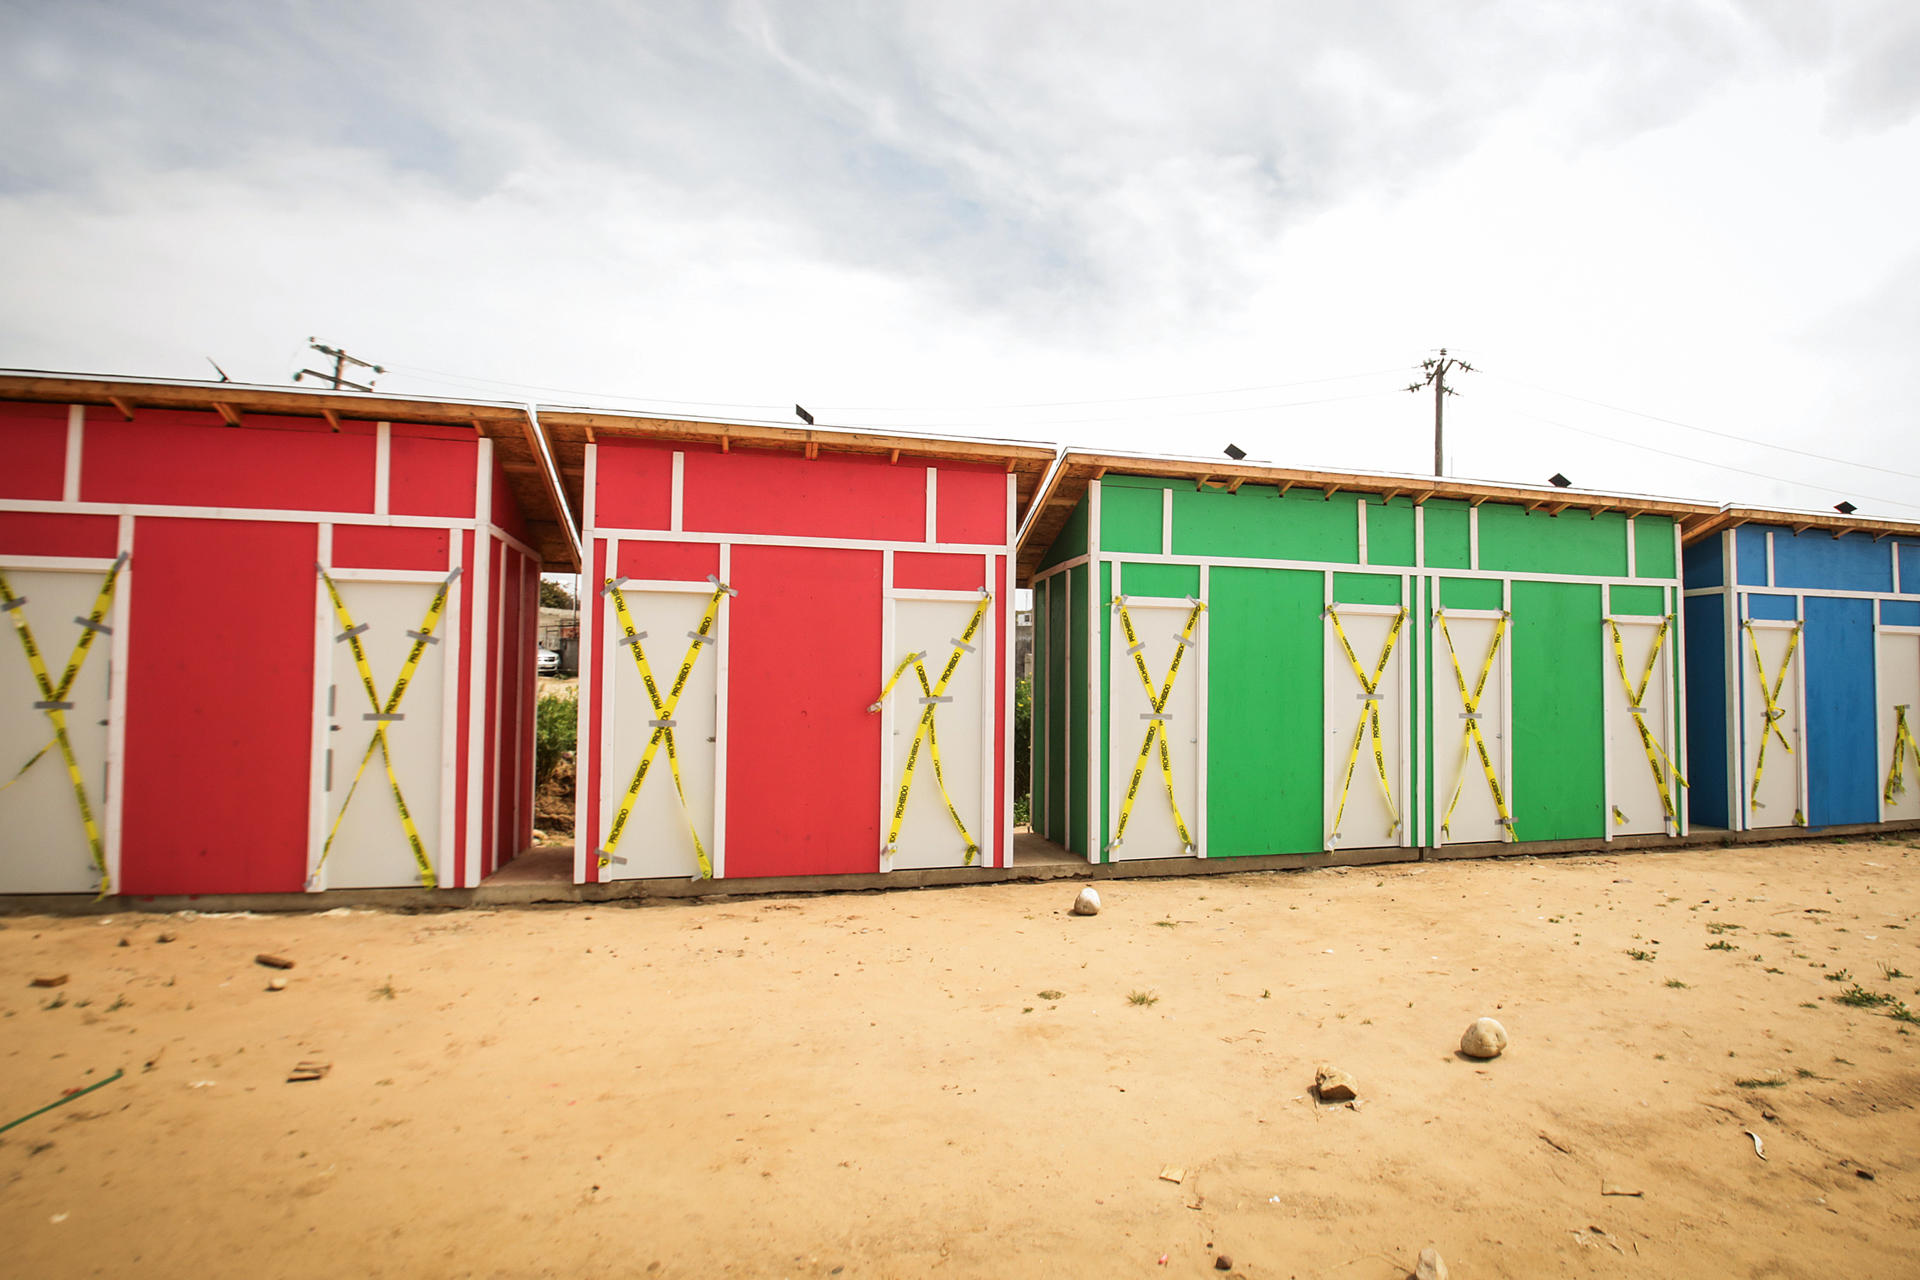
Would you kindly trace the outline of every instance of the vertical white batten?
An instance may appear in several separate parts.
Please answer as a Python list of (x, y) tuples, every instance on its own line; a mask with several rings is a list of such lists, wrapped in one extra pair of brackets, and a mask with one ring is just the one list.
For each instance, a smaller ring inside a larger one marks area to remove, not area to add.
[(1601, 596), (1600, 659), (1600, 678), (1603, 691), (1602, 712), (1602, 728), (1603, 840), (1610, 843), (1613, 839), (1615, 797), (1612, 789), (1613, 783), (1612, 764), (1613, 736), (1605, 710), (1608, 684), (1611, 633), (1607, 621), (1612, 618), (1610, 596), (1611, 586), (1604, 583), (1600, 587)]
[(486, 718), (487, 667), (489, 656), (491, 537), (487, 530), (490, 523), (493, 451), (492, 439), (478, 440), (476, 467), (474, 554), (471, 627), (473, 646), (469, 659), (468, 684), (469, 726), (467, 766), (465, 887), (479, 885), (484, 822), (482, 814), (485, 770), (485, 746), (491, 734)]
[(1901, 569), (1901, 545), (1898, 541), (1889, 539), (1889, 543), (1892, 560), (1892, 590), (1895, 595), (1902, 594)]
[[(1501, 764), (1509, 817), (1514, 819), (1517, 827), (1517, 804), (1513, 764), (1513, 705), (1511, 676), (1514, 650), (1515, 628), (1509, 624), (1503, 646), (1504, 653), (1501, 671), (1502, 687), (1502, 718), (1499, 727), (1503, 735), (1501, 749)], [(1512, 578), (1502, 578), (1502, 610), (1511, 624), (1512, 604)], [(1514, 835), (1513, 843), (1518, 843), (1516, 828), (1510, 828), (1509, 833)], [(1609, 815), (1603, 814), (1603, 823)]]
[[(723, 595), (717, 620), (719, 631), (716, 658), (714, 789), (712, 824), (714, 848), (713, 859), (714, 879), (724, 879), (726, 874), (727, 753), (730, 664), (730, 627), (731, 597)], [(731, 545), (723, 542), (719, 548), (718, 576), (722, 583), (731, 583)]]
[[(1795, 745), (1797, 784), (1797, 810), (1803, 818), (1802, 826), (1811, 826), (1809, 773), (1808, 753), (1806, 747), (1806, 732), (1808, 708), (1805, 677), (1807, 649), (1804, 634), (1806, 597), (1802, 594), (1795, 594), (1795, 621), (1802, 629), (1802, 641), (1795, 651), (1793, 677), (1798, 698), (1796, 722)], [(1869, 729), (1877, 737), (1877, 725)], [(1875, 612), (1876, 623), (1878, 611), (1876, 605)]]
[(1637, 576), (1636, 517), (1629, 515), (1626, 520), (1626, 576), (1630, 578)]
[[(1004, 676), (1003, 727), (999, 739), (1004, 745), (1003, 802), (996, 810), (1000, 829), (999, 850), (1001, 868), (1011, 868), (1015, 774), (1016, 686), (1021, 676), (1017, 650), (1017, 612), (1016, 583), (1018, 478), (1012, 471), (1007, 476), (1005, 570), (1002, 583), (1004, 608), (1002, 622), (1007, 669)], [(1033, 718), (1030, 714), (1028, 723), (1029, 795), (1030, 823), (1033, 815), (1032, 786), (1032, 744)]]
[(1775, 565), (1775, 531), (1767, 530), (1765, 535), (1766, 555), (1766, 586), (1771, 587), (1776, 586)]
[[(600, 784), (591, 800), (595, 807), (600, 839), (588, 852), (594, 855), (595, 877), (601, 880), (619, 879), (618, 864), (601, 869), (598, 862), (598, 850), (607, 840), (613, 811), (619, 807), (612, 797), (623, 793), (624, 785), (611, 771), (616, 767), (615, 732), (622, 709), (617, 694), (619, 676), (616, 668), (623, 658), (630, 660), (630, 651), (622, 645), (609, 643), (602, 658), (599, 735), (593, 751), (599, 767)], [(615, 536), (605, 539), (605, 578), (617, 580), (622, 576), (619, 571), (621, 538)], [(596, 591), (595, 598), (602, 619), (596, 630), (596, 642), (607, 628), (618, 626), (617, 616), (609, 612), (612, 607), (610, 599)], [(580, 847), (580, 829), (576, 830), (576, 849)], [(584, 726), (579, 741), (586, 741)]]
[[(311, 735), (309, 841), (306, 865), (308, 891), (317, 892), (326, 889), (325, 868), (320, 865), (327, 823), (328, 794), (327, 781), (327, 753), (330, 748), (331, 719), (326, 699), (331, 678), (332, 634), (329, 597), (324, 583), (316, 572), (314, 583), (315, 612), (314, 623), (313, 725)], [(316, 526), (316, 560), (319, 567), (332, 568), (332, 524), (322, 522)]]
[(69, 405), (63, 478), (62, 502), (73, 503), (80, 501), (85, 417), (86, 409), (83, 404)]
[[(1679, 520), (1673, 520), (1672, 525), (1674, 575), (1671, 608), (1674, 620), (1673, 641), (1670, 647), (1670, 661), (1675, 674), (1674, 728), (1669, 738), (1670, 749), (1677, 760), (1687, 760), (1685, 736), (1693, 729), (1686, 708), (1686, 665), (1684, 659), (1685, 648), (1682, 637), (1685, 594), (1684, 590), (1683, 543)], [(1690, 822), (1690, 805), (1687, 798), (1688, 788), (1675, 785), (1675, 808), (1679, 817), (1677, 834), (1684, 836), (1688, 834)]]
[(526, 793), (522, 781), (528, 763), (526, 745), (530, 725), (526, 717), (529, 675), (524, 656), (534, 648), (528, 642), (529, 621), (537, 624), (537, 589), (532, 611), (528, 607), (528, 577), (531, 563), (527, 555), (516, 553), (516, 580), (515, 589), (520, 611), (520, 625), (515, 647), (518, 668), (512, 672), (515, 707), (515, 719), (512, 818), (507, 858), (517, 857), (522, 850), (523, 815), (522, 811), (523, 797)]
[[(1208, 757), (1209, 723), (1208, 711), (1209, 687), (1210, 619), (1204, 610), (1198, 623), (1201, 627), (1197, 657), (1196, 719), (1195, 790), (1196, 804), (1195, 827), (1196, 855), (1201, 858), (1208, 857)], [(1204, 563), (1199, 566), (1199, 600), (1210, 605), (1210, 566)]]
[[(983, 556), (983, 590), (996, 596), (977, 638), (982, 659), (981, 730), (980, 847), (976, 866), (989, 867), (994, 864), (993, 851), (1000, 841), (991, 838), (1007, 819), (999, 814), (994, 801), (999, 779), (994, 765), (996, 748), (1003, 739), (995, 730), (999, 718), (994, 693), (999, 672), (998, 645), (994, 643), (994, 633), (1001, 614), (1011, 614), (1009, 602), (994, 591), (994, 555), (986, 552)], [(1011, 813), (1010, 795), (1005, 812)]]
[(937, 542), (937, 490), (938, 468), (929, 465), (926, 470), (925, 527), (924, 540), (930, 544)]
[[(593, 747), (594, 698), (588, 695), (596, 687), (593, 664), (598, 623), (598, 586), (593, 580), (595, 537), (597, 469), (597, 444), (590, 442), (584, 448), (582, 496), (583, 517), (581, 570), (575, 595), (581, 611), (577, 660), (578, 669), (577, 708), (574, 884), (586, 884), (588, 812), (596, 800), (588, 783), (589, 769), (600, 764)], [(723, 577), (726, 551), (723, 543), (722, 555)]]
[(1367, 503), (1364, 495), (1357, 495), (1356, 503), (1357, 563), (1363, 566), (1369, 564), (1368, 543)]
[[(1399, 675), (1401, 709), (1398, 753), (1402, 815), (1399, 832), (1399, 846), (1408, 848), (1413, 842), (1413, 831), (1411, 782), (1412, 768), (1409, 741), (1416, 724), (1413, 703), (1418, 688), (1416, 666), (1412, 658), (1403, 652)], [(1413, 601), (1410, 591), (1410, 575), (1402, 574), (1400, 578), (1400, 602), (1411, 618)]]
[[(459, 665), (462, 652), (460, 619), (467, 574), (463, 572), (454, 579), (448, 598), (443, 650), (440, 839), (434, 854), (437, 873), (444, 881), (459, 864), (459, 850), (456, 840), (456, 796), (459, 773), (458, 745)], [(448, 572), (461, 569), (464, 556), (460, 531), (449, 531)]]
[[(373, 505), (373, 514), (384, 517), (390, 514), (390, 479), (391, 425), (390, 421), (380, 421), (376, 423), (375, 445), (375, 467)], [(490, 519), (490, 512), (480, 512), (477, 517), (482, 520)]]
[[(895, 764), (893, 746), (893, 699), (880, 697), (878, 715), (880, 775), (878, 788), (881, 846), (876, 852), (876, 865), (881, 872), (891, 871), (891, 862), (886, 852), (886, 837), (891, 821), (890, 789), (894, 786)], [(883, 603), (880, 660), (873, 688), (877, 691), (883, 689), (895, 658), (897, 602), (893, 595), (895, 577), (893, 548), (882, 550), (882, 593)]]
[(1174, 504), (1172, 487), (1162, 489), (1161, 538), (1161, 550), (1163, 555), (1173, 555), (1173, 534), (1172, 529)]
[(118, 518), (117, 553), (130, 557), (118, 578), (112, 612), (113, 632), (109, 650), (108, 733), (106, 748), (105, 856), (112, 885), (117, 889), (121, 883), (126, 707), (125, 689), (130, 651), (131, 598), (135, 517), (124, 514)]
[(684, 530), (684, 484), (685, 452), (675, 450), (671, 456), (671, 479), (669, 529), (676, 532)]
[(1100, 763), (1107, 755), (1101, 731), (1100, 708), (1103, 702), (1099, 676), (1103, 666), (1101, 644), (1101, 563), (1099, 554), (1102, 484), (1096, 478), (1089, 485), (1087, 622), (1089, 630), (1087, 650), (1088, 670), (1086, 678), (1088, 742), (1085, 764), (1087, 769), (1087, 813), (1085, 834), (1090, 862), (1103, 859), (1105, 816), (1101, 809)]

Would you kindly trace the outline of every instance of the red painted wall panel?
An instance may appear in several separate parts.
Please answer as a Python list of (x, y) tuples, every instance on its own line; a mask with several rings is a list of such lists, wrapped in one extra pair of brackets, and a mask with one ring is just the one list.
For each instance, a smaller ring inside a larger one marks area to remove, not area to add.
[(895, 552), (893, 587), (911, 589), (980, 591), (986, 571), (984, 556), (976, 554), (947, 554), (916, 552)]
[(878, 691), (882, 611), (882, 558), (879, 552), (736, 545), (732, 554), (733, 585), (740, 591), (730, 610), (729, 668), (727, 876), (731, 877), (876, 871), (880, 838), (878, 788), (880, 744), (875, 719), (866, 711)]
[(392, 514), (472, 518), (475, 513), (477, 490), (477, 444), (471, 432), (450, 433), (446, 428), (408, 426), (405, 431), (396, 423), (389, 440), (389, 509)]
[(69, 406), (61, 405), (9, 403), (0, 406), (0, 497), (18, 499), (60, 500), (63, 490)]
[(494, 524), (523, 543), (529, 542), (526, 521), (508, 483), (506, 472), (500, 463), (495, 461), (491, 495), (492, 505), (491, 519)]
[(142, 517), (136, 527), (127, 707), (122, 888), (132, 894), (298, 891), (304, 885), (313, 715), (316, 529), (312, 525)]
[(596, 466), (595, 527), (665, 529), (671, 526), (672, 449), (664, 446), (622, 442), (603, 442), (596, 447)]
[(925, 464), (891, 463), (883, 456), (825, 455), (810, 461), (799, 455), (736, 450), (728, 454), (688, 451), (684, 471), (683, 527), (689, 531), (779, 534), (810, 537), (918, 541), (925, 538)]
[(938, 468), (936, 512), (936, 532), (940, 542), (1003, 545), (1007, 542), (1008, 496), (1007, 474), (999, 468), (942, 464)]
[[(638, 579), (697, 582), (718, 574), (719, 560), (719, 544), (622, 542), (619, 554), (618, 575)], [(598, 590), (601, 584), (596, 582), (594, 589)]]
[(335, 525), (332, 536), (332, 565), (343, 568), (448, 571), (451, 533), (446, 530), (403, 527)]
[(13, 555), (94, 557), (110, 558), (117, 555), (118, 517), (14, 512), (0, 512), (0, 556)]
[(372, 511), (375, 452), (373, 423), (345, 421), (337, 435), (322, 420), (248, 415), (242, 427), (229, 427), (213, 413), (140, 409), (131, 423), (114, 411), (89, 408), (84, 433), (81, 496), (84, 501), (324, 511)]

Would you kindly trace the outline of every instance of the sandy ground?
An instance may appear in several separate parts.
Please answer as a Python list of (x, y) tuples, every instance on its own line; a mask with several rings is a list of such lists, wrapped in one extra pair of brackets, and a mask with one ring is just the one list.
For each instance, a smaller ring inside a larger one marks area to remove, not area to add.
[[(0, 1094), (8, 1119), (121, 1069), (122, 1078), (0, 1136), (0, 1272), (22, 1276), (1201, 1276), (1225, 1253), (1244, 1277), (1403, 1277), (1421, 1246), (1437, 1245), (1457, 1277), (1920, 1275), (1920, 1028), (1832, 999), (1855, 985), (1919, 1005), (1920, 967), (1920, 865), (1913, 842), (1885, 841), (1105, 884), (1100, 917), (1068, 918), (1069, 883), (645, 906), (271, 917), (6, 918), (0, 933)], [(1459, 1034), (1480, 1013), (1504, 1020), (1513, 1048), (1491, 1064), (1457, 1057)], [(1358, 1077), (1361, 1107), (1316, 1104), (1307, 1089), (1323, 1061)], [(270, 993), (261, 950), (295, 958), (285, 991)], [(332, 1064), (324, 1080), (288, 1084), (288, 1069), (308, 1059)], [(61, 973), (67, 986), (32, 990), (30, 977)]]

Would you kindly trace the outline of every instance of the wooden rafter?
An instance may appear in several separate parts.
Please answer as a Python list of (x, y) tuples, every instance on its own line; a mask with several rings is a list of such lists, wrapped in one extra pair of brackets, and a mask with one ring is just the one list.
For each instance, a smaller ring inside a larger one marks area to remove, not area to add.
[(898, 463), (901, 451), (897, 448), (890, 449), (889, 461), (890, 465)]
[(122, 416), (125, 420), (130, 421), (134, 420), (135, 413), (132, 401), (126, 397), (118, 396), (108, 396), (108, 401)]
[(1245, 482), (1245, 477), (1236, 477), (1227, 484), (1227, 492), (1235, 495)]
[(337, 410), (322, 407), (321, 412), (322, 416), (328, 424), (332, 432), (339, 433), (341, 429), (341, 419)]
[(242, 418), (240, 412), (231, 405), (224, 402), (213, 402), (212, 406), (230, 426), (237, 427), (242, 424)]

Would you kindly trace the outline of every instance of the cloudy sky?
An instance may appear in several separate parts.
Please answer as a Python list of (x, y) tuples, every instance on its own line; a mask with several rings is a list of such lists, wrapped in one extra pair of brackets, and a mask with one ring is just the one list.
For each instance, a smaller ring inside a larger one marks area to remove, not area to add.
[(789, 420), (796, 400), (826, 423), (996, 435), (1139, 450), (1211, 454), (1230, 441), (1278, 463), (1418, 471), (1431, 466), (1432, 399), (1403, 389), (1441, 345), (1476, 364), (1447, 405), (1452, 474), (1533, 482), (1561, 470), (1582, 486), (1822, 508), (1848, 496), (1866, 513), (1920, 520), (1920, 11), (1914, 0), (1648, 0), (1334, 4), (686, 3), (0, 3), (0, 366), (203, 377), (211, 355), (238, 380), (285, 383), (311, 334), (388, 365), (381, 389)]

